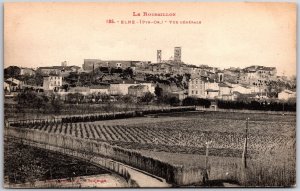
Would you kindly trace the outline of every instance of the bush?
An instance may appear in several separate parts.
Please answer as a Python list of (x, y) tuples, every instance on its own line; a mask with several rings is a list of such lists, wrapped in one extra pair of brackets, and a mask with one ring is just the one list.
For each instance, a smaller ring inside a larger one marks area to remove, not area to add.
[(207, 99), (198, 98), (194, 97), (188, 97), (184, 99), (182, 103), (185, 106), (203, 106), (207, 108), (210, 107), (211, 103), (211, 101)]

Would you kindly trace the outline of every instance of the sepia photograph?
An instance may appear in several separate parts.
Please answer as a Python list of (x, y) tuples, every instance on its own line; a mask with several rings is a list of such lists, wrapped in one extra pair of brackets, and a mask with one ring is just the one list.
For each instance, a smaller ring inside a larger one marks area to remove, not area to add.
[(4, 188), (197, 188), (291, 188), (296, 187), (296, 17), (296, 3), (278, 2), (125, 2), (6, 2), (3, 6), (4, 105), (3, 152)]

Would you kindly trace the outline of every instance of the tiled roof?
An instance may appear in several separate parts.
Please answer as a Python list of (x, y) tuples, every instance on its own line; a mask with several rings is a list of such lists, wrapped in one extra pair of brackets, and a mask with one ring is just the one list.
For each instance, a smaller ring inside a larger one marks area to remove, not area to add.
[(131, 85), (133, 86), (129, 86), (128, 89), (143, 89), (147, 87), (146, 85)]

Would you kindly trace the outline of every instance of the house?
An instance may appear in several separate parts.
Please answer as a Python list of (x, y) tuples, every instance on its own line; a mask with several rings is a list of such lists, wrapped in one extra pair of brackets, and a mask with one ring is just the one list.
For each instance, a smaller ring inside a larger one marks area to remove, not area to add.
[(234, 68), (233, 67), (223, 70), (224, 76), (224, 81), (231, 82), (229, 83), (234, 83), (238, 84), (240, 81), (240, 71), (242, 71), (238, 68)]
[(128, 93), (128, 88), (133, 85), (138, 85), (134, 83), (128, 83), (124, 82), (122, 83), (114, 83), (110, 84), (109, 94), (112, 95), (127, 95)]
[(209, 99), (216, 99), (219, 95), (219, 90), (211, 89), (207, 89), (206, 92), (206, 98)]
[(5, 79), (4, 82), (6, 82), (9, 86), (10, 91), (12, 92), (17, 91), (21, 89), (22, 89), (23, 83), (24, 85), (23, 81), (18, 80), (14, 78), (7, 78), (9, 79)]
[(233, 94), (233, 87), (226, 83), (222, 82), (218, 84), (219, 86), (219, 99), (226, 100), (232, 100), (234, 99)]
[(218, 84), (219, 88), (220, 95), (232, 94), (232, 89), (234, 88), (226, 83), (220, 83)]
[(62, 85), (62, 76), (56, 75), (48, 75), (50, 76), (45, 76), (43, 79), (43, 89), (46, 91), (58, 91), (59, 89)]
[(7, 93), (11, 92), (10, 86), (11, 85), (6, 82), (4, 82), (4, 92)]
[(218, 96), (219, 92), (219, 88), (218, 83), (215, 82), (215, 80), (213, 80), (207, 77), (203, 76), (199, 77), (196, 77), (189, 80), (188, 87), (188, 95), (200, 98), (209, 98), (213, 97)]
[(148, 86), (144, 85), (131, 85), (133, 86), (129, 86), (128, 89), (128, 94), (133, 96), (136, 97), (142, 97), (148, 92), (149, 92)]
[(108, 96), (110, 87), (106, 85), (93, 85), (95, 86), (90, 86), (90, 93), (101, 94), (107, 94)]
[(247, 94), (249, 93), (246, 94), (243, 94), (239, 92), (235, 91), (233, 91), (233, 98), (234, 100), (243, 99), (255, 98), (256, 94), (251, 93)]
[(76, 66), (53, 66), (49, 67), (40, 67), (36, 70), (42, 74), (47, 75), (59, 75), (63, 77), (69, 76), (68, 75), (72, 72), (78, 72), (80, 69), (80, 67)]
[(155, 88), (154, 84), (146, 82), (138, 83), (136, 81), (130, 80), (125, 81), (125, 80), (121, 83), (111, 83), (110, 86), (109, 93), (112, 95), (127, 95), (128, 93), (128, 89), (130, 86), (134, 86), (141, 85), (147, 86), (148, 91), (153, 94), (154, 94), (155, 90)]
[(282, 92), (278, 93), (278, 99), (284, 100), (288, 100), (292, 98), (296, 98), (296, 92), (289, 90), (283, 90)]
[(190, 79), (188, 85), (188, 95), (191, 96), (202, 98), (206, 98), (206, 92), (205, 83), (209, 82), (208, 81), (208, 78), (200, 77), (195, 77), (197, 78)]
[(143, 85), (144, 85), (148, 87), (148, 91), (153, 94), (155, 93), (155, 84), (146, 82), (142, 82), (138, 84)]
[(238, 92), (242, 94), (250, 94), (252, 91), (253, 90), (249, 87), (244, 85), (236, 84), (231, 84), (232, 88), (233, 87), (232, 91), (234, 91)]
[(31, 68), (25, 68), (21, 67), (20, 70), (20, 75), (29, 75), (30, 76), (35, 75), (35, 71)]
[(180, 91), (175, 91), (168, 94), (172, 97), (175, 97), (179, 99), (180, 100), (182, 100), (186, 98), (187, 97), (187, 93), (183, 90), (178, 90)]
[(168, 63), (155, 63), (150, 65), (151, 69), (152, 72), (161, 73), (172, 73), (174, 70), (174, 66), (172, 64)]
[(87, 95), (90, 94), (90, 88), (89, 87), (85, 87), (77, 86), (78, 87), (73, 87), (69, 89), (69, 93), (79, 93), (83, 95)]
[(137, 70), (142, 70), (146, 68), (151, 62), (149, 61), (139, 61), (141, 62), (137, 62), (132, 65), (135, 66)]
[(240, 81), (240, 83), (249, 85), (254, 86), (265, 87), (268, 82), (276, 79), (276, 76), (277, 72), (276, 67), (272, 67), (256, 66), (249, 66), (251, 67), (247, 67), (241, 70), (239, 79)]

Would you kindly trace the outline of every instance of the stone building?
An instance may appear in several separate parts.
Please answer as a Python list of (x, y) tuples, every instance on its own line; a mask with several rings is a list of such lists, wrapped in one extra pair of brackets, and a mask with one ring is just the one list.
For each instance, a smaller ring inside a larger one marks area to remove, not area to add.
[(207, 77), (202, 76), (200, 77), (196, 77), (189, 80), (188, 87), (188, 96), (191, 96), (201, 98), (208, 98), (208, 95), (211, 99), (211, 96), (217, 94), (218, 96), (219, 88), (218, 83), (215, 82), (215, 80), (213, 80)]
[(45, 76), (43, 79), (43, 89), (46, 91), (52, 90), (53, 91), (58, 91), (59, 89), (62, 85), (62, 76), (54, 75), (48, 75), (50, 76)]
[(128, 88), (128, 94), (135, 97), (142, 97), (148, 92), (149, 92), (148, 86), (144, 85), (133, 85), (129, 87)]

